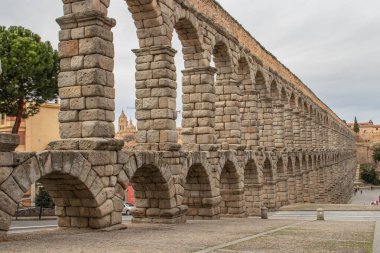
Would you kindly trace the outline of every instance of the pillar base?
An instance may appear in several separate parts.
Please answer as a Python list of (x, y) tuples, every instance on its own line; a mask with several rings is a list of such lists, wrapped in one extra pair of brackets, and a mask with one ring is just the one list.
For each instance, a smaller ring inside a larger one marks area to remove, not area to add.
[(10, 152), (14, 151), (19, 144), (20, 143), (20, 139), (18, 134), (12, 134), (4, 133), (0, 133), (0, 152)]
[(0, 242), (8, 240), (7, 239), (7, 231), (0, 231)]
[(137, 208), (133, 210), (132, 211), (133, 218), (132, 221), (134, 223), (144, 223), (167, 224), (174, 224), (185, 223), (186, 221), (186, 214), (188, 209), (187, 206), (182, 205), (174, 208), (168, 209), (157, 209), (157, 216), (152, 216), (154, 215), (148, 216), (145, 214), (149, 213), (143, 208)]

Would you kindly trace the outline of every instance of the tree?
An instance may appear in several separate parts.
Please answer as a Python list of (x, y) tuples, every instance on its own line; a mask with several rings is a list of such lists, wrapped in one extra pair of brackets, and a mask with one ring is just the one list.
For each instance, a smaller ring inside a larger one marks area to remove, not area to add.
[(360, 130), (359, 125), (357, 121), (357, 119), (355, 115), (354, 125), (354, 129), (353, 129), (355, 133), (359, 133)]
[(45, 188), (41, 187), (41, 189), (40, 187), (37, 196), (36, 194), (35, 203), (38, 208), (39, 207), (46, 208), (51, 207), (54, 205), (51, 197)]
[(57, 85), (57, 77), (59, 69), (59, 61), (57, 51), (52, 48), (50, 42), (42, 42), (40, 36), (25, 28), (12, 26), (8, 29), (0, 26), (0, 54), (3, 74), (0, 77), (0, 112), (12, 117), (17, 117), (11, 133), (18, 133), (22, 118), (27, 118), (34, 115), (39, 112), (40, 105), (57, 97), (58, 90)]
[(42, 188), (39, 188), (38, 194), (37, 194), (35, 199), (36, 207), (39, 207), (39, 218), (41, 221), (42, 212), (43, 208), (49, 208), (53, 207), (54, 204), (52, 199), (48, 192), (44, 189), (46, 188), (40, 187)]
[(380, 180), (377, 179), (377, 174), (375, 170), (375, 166), (372, 164), (361, 164), (360, 167), (360, 178), (366, 182), (370, 184), (376, 185), (380, 185)]

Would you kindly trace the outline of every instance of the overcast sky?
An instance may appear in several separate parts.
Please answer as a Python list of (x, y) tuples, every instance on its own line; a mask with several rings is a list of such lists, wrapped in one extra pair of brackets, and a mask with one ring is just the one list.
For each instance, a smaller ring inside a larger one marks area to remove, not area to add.
[[(219, 0), (220, 4), (236, 19), (267, 49), (271, 52), (306, 84), (312, 89), (317, 96), (343, 119), (351, 122), (356, 114), (359, 121), (364, 122), (371, 119), (380, 124), (380, 0), (285, 0)], [(136, 36), (136, 30), (126, 4), (123, 0), (112, 0), (109, 15), (117, 20), (117, 26), (113, 29), (116, 55), (115, 60), (116, 116), (118, 116), (123, 107), (128, 115), (134, 117), (134, 110), (127, 107), (134, 108), (134, 63), (135, 57), (130, 50), (138, 47)], [(0, 26), (20, 25), (26, 27), (39, 34), (45, 40), (49, 40), (57, 49), (59, 28), (54, 19), (62, 15), (62, 5), (60, 0), (1, 0), (0, 17)], [(176, 60), (178, 70), (183, 68), (181, 53), (178, 52)], [(181, 52), (177, 39), (173, 46)]]

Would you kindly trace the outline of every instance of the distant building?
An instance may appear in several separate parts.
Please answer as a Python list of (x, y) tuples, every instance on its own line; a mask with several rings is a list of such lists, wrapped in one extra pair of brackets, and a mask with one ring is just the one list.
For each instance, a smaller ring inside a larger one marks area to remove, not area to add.
[[(358, 123), (359, 125), (359, 132), (357, 135), (357, 140), (356, 144), (357, 148), (357, 155), (358, 163), (361, 164), (368, 163), (372, 163), (373, 161), (372, 154), (373, 156), (373, 151), (372, 151), (374, 146), (380, 145), (380, 125), (376, 124), (375, 125), (371, 119), (369, 122), (362, 123)], [(352, 130), (354, 127), (354, 123), (349, 123), (348, 125)]]
[(125, 148), (132, 147), (136, 144), (136, 135), (137, 131), (136, 127), (133, 123), (132, 119), (128, 120), (127, 116), (125, 114), (123, 110), (120, 116), (119, 115), (118, 124), (118, 130), (115, 136), (116, 139), (120, 139), (125, 141)]
[[(60, 139), (59, 130), (58, 114), (60, 109), (60, 105), (56, 103), (46, 103), (41, 105), (39, 113), (26, 119), (22, 119), (19, 131), (20, 143), (16, 150), (19, 151), (33, 151), (35, 152), (45, 150), (47, 146), (51, 141)], [(9, 117), (3, 114), (0, 114), (0, 132), (6, 132), (11, 133), (15, 121), (15, 117)], [(27, 206), (34, 205), (34, 200), (36, 192), (36, 186), (32, 184), (31, 190), (24, 195), (23, 204)]]

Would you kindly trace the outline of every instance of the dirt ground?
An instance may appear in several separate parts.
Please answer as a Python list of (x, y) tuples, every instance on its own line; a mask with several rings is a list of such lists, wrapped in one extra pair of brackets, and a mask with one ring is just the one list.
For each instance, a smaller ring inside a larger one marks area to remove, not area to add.
[[(157, 253), (164, 252), (244, 252), (279, 252), (283, 253), (306, 252), (312, 253), (317, 252), (371, 252), (375, 222), (347, 222), (325, 221), (321, 222), (311, 221), (279, 220), (263, 220), (256, 218), (247, 219), (224, 219), (217, 221), (190, 221), (186, 224), (174, 225), (130, 224), (127, 229), (108, 232), (89, 230), (67, 229), (54, 229), (37, 232), (10, 233), (8, 242), (0, 242), (0, 252), (24, 253), (29, 252), (52, 252), (56, 253), (77, 252), (85, 253), (110, 252), (153, 252)], [(225, 243), (230, 243), (226, 247)]]

